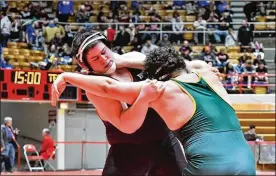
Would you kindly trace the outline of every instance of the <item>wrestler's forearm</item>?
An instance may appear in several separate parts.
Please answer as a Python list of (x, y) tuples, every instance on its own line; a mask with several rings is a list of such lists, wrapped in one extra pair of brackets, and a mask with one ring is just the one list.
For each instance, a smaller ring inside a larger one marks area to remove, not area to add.
[(115, 80), (108, 77), (102, 76), (83, 75), (76, 73), (72, 73), (66, 72), (62, 74), (63, 78), (66, 82), (71, 84), (88, 92), (95, 95), (108, 98), (115, 99), (119, 101), (128, 103), (129, 104), (133, 104), (137, 98), (139, 94), (142, 84), (142, 82), (135, 82), (137, 83), (129, 82), (119, 82)]
[(122, 131), (129, 134), (133, 133), (139, 129), (142, 125), (145, 119), (149, 106), (149, 102), (144, 98), (140, 96), (139, 96), (131, 107), (125, 110), (120, 116), (120, 124)]

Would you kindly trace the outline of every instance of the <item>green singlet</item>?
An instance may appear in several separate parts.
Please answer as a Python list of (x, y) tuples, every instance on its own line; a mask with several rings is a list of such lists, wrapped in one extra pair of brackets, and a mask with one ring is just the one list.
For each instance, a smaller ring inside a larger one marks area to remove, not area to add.
[(171, 79), (188, 95), (189, 95), (195, 105), (194, 113), (188, 122), (175, 132), (183, 146), (188, 163), (183, 172), (183, 175), (256, 175), (255, 162), (252, 150), (244, 138), (239, 122), (234, 109), (214, 91), (206, 81), (197, 74), (200, 80), (196, 83), (186, 83), (175, 79)]

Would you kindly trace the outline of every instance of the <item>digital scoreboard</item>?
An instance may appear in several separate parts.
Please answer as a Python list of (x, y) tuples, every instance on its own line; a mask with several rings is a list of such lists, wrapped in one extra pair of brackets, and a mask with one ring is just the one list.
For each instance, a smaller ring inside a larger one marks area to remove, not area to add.
[[(28, 100), (47, 101), (51, 100), (51, 88), (52, 84), (60, 73), (58, 72), (39, 71), (13, 70), (8, 70), (0, 69), (1, 95), (1, 99), (14, 100)], [(73, 86), (69, 84), (64, 91), (60, 98), (61, 101), (78, 101), (80, 102), (87, 101), (84, 91)]]

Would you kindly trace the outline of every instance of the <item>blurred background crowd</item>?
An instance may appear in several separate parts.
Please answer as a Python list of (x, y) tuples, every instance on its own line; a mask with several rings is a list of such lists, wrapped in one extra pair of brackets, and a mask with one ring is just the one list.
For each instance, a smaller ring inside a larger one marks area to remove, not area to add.
[[(71, 45), (75, 32), (82, 30), (92, 30), (104, 32), (108, 40), (108, 45), (115, 53), (122, 54), (131, 51), (137, 51), (146, 54), (157, 47), (166, 46), (173, 46), (188, 60), (200, 59), (218, 68), (220, 72), (226, 74), (221, 78), (226, 84), (226, 88), (235, 90), (238, 84), (246, 84), (245, 87), (251, 88), (249, 83), (268, 83), (264, 47), (255, 37), (254, 30), (275, 30), (275, 25), (265, 24), (248, 24), (252, 22), (275, 22), (275, 9), (275, 1), (248, 2), (242, 9), (245, 17), (239, 25), (235, 27), (234, 12), (231, 7), (231, 1), (227, 0), (213, 1), (97, 1), (82, 1), (60, 0), (58, 1), (1, 1), (1, 68), (10, 69), (33, 69), (63, 71), (79, 71), (78, 67), (71, 55)], [(275, 37), (275, 32), (264, 34), (270, 37)], [(243, 74), (249, 74), (252, 76), (239, 76)]]

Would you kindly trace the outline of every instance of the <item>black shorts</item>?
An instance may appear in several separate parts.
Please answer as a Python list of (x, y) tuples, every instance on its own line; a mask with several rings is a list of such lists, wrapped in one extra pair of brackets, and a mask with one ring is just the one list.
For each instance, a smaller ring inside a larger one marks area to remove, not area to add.
[(171, 132), (164, 141), (159, 141), (148, 144), (119, 144), (111, 145), (105, 165), (103, 171), (103, 176), (153, 176), (157, 175), (172, 176), (181, 176), (183, 170), (186, 165), (186, 161), (180, 145), (175, 136)]

